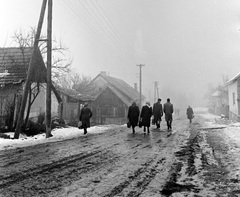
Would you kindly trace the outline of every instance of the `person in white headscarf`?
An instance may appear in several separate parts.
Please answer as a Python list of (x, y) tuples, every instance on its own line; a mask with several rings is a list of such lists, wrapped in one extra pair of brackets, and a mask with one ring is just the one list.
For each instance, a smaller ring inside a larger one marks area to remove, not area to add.
[(140, 120), (142, 123), (143, 129), (144, 127), (144, 132), (146, 132), (146, 127), (147, 129), (148, 134), (150, 131), (149, 129), (151, 120), (152, 112), (152, 107), (150, 106), (150, 102), (147, 101), (145, 105), (142, 108), (140, 116)]

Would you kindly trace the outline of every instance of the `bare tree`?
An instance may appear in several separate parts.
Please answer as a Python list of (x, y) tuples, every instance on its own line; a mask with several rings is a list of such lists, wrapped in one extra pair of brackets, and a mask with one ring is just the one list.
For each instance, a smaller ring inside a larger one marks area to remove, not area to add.
[(70, 76), (72, 84), (72, 89), (73, 89), (78, 92), (84, 94), (89, 94), (93, 88), (94, 87), (90, 87), (91, 77), (77, 74), (76, 72), (75, 74), (74, 74)]
[[(65, 73), (69, 73), (71, 68), (71, 63), (72, 61), (65, 58), (65, 54), (68, 50), (68, 48), (64, 46), (61, 42), (57, 42), (56, 39), (53, 39), (53, 49), (52, 47), (54, 57), (52, 63), (52, 81), (57, 80), (57, 78), (61, 75)], [(21, 51), (23, 60), (24, 64), (28, 64), (25, 59), (25, 48), (28, 47), (33, 47), (33, 46), (36, 30), (35, 28), (31, 27), (30, 30), (25, 33), (21, 30), (15, 31), (13, 36), (12, 38), (14, 42)], [(23, 128), (24, 130), (27, 125), (31, 108), (32, 105), (36, 98), (40, 92), (41, 83), (37, 81), (36, 83), (31, 83), (30, 89), (28, 90), (29, 92), (29, 97), (28, 101), (26, 118), (24, 122)], [(46, 59), (47, 49), (45, 40), (44, 36), (39, 39), (44, 42), (40, 42), (39, 47), (41, 53), (43, 57), (43, 59)]]
[[(51, 41), (53, 42), (52, 47), (53, 56), (52, 67), (52, 80), (55, 81), (59, 78), (58, 77), (64, 74), (70, 73), (71, 70), (72, 58), (66, 58), (67, 53), (69, 53), (69, 51), (67, 47), (63, 44), (61, 40), (57, 42), (55, 38)], [(33, 46), (36, 30), (34, 27), (30, 27), (30, 30), (26, 32), (26, 33), (21, 30), (15, 31), (13, 36), (12, 37), (13, 40), (17, 45), (23, 52), (23, 57), (24, 55), (24, 47), (33, 47)], [(44, 36), (41, 36), (40, 41), (39, 48), (44, 59), (46, 60), (47, 49), (46, 44), (46, 36), (42, 35)]]

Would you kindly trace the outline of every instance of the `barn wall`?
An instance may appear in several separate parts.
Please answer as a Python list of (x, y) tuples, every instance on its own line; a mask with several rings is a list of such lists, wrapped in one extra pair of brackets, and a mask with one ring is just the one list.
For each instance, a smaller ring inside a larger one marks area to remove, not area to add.
[(97, 98), (97, 99), (93, 101), (92, 106), (93, 116), (93, 120), (94, 124), (125, 124), (126, 122), (126, 108), (127, 106), (108, 88), (102, 92)]
[(17, 105), (16, 105), (18, 102), (17, 98), (21, 98), (18, 96), (21, 94), (22, 90), (22, 85), (20, 84), (12, 85), (14, 84), (10, 84), (3, 87), (0, 87), (0, 127), (4, 127), (11, 124), (12, 126), (14, 119), (14, 115), (16, 118), (17, 110)]
[[(47, 87), (43, 86), (40, 88), (40, 92), (31, 107), (30, 116), (28, 117), (32, 118), (36, 118), (40, 113), (45, 113), (46, 109), (46, 88)], [(59, 104), (57, 99), (54, 93), (52, 91), (51, 94), (51, 116), (53, 117), (58, 116), (58, 110)]]

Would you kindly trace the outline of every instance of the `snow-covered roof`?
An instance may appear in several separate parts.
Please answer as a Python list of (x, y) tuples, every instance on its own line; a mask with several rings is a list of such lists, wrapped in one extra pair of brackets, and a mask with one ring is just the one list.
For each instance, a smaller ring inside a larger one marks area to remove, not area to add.
[(237, 74), (231, 79), (226, 82), (226, 85), (228, 85), (232, 83), (237, 79), (240, 77), (240, 72)]
[(217, 97), (221, 96), (221, 92), (218, 90), (212, 94), (213, 97)]

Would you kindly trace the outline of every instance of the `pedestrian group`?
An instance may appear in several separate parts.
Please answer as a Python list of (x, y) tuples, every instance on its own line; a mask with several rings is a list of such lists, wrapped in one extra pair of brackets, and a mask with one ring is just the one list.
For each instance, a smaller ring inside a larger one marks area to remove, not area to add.
[[(152, 124), (156, 124), (157, 129), (160, 129), (160, 123), (162, 119), (163, 113), (165, 114), (165, 119), (167, 123), (167, 127), (168, 131), (172, 131), (172, 123), (173, 105), (168, 97), (167, 102), (162, 106), (160, 97), (155, 104), (154, 102), (153, 109), (150, 105), (150, 102), (147, 101), (145, 105), (141, 108), (141, 114), (138, 106), (137, 106), (135, 102), (133, 102), (128, 111), (128, 115), (127, 117), (129, 122), (128, 123), (129, 127), (133, 127), (132, 128), (133, 135), (135, 132), (135, 128), (138, 124), (139, 127), (143, 127), (144, 134), (147, 130), (148, 134), (151, 131), (149, 130), (151, 123), (151, 117), (153, 116)], [(139, 119), (139, 115), (140, 113), (140, 117)]]
[[(143, 127), (143, 131), (149, 133), (150, 133), (151, 118), (153, 115), (152, 124), (156, 125), (156, 129), (160, 129), (160, 122), (161, 124), (163, 114), (165, 114), (165, 120), (167, 124), (167, 129), (170, 133), (172, 130), (172, 125), (173, 117), (172, 115), (174, 110), (173, 105), (170, 101), (170, 98), (167, 98), (167, 102), (162, 106), (160, 97), (155, 104), (154, 102), (153, 108), (151, 107), (150, 102), (147, 101), (140, 111), (139, 107), (137, 106), (136, 102), (133, 102), (131, 106), (128, 108), (128, 112), (127, 116), (128, 120), (127, 126), (132, 128), (132, 132), (134, 135), (136, 126)], [(90, 119), (92, 116), (92, 112), (90, 108), (88, 107), (88, 103), (85, 103), (80, 111), (79, 122), (78, 128), (84, 130), (84, 134), (87, 134), (87, 130), (90, 126)], [(191, 123), (193, 118), (194, 118), (194, 114), (193, 110), (190, 105), (189, 105), (186, 112), (187, 118), (188, 118), (190, 123)]]

